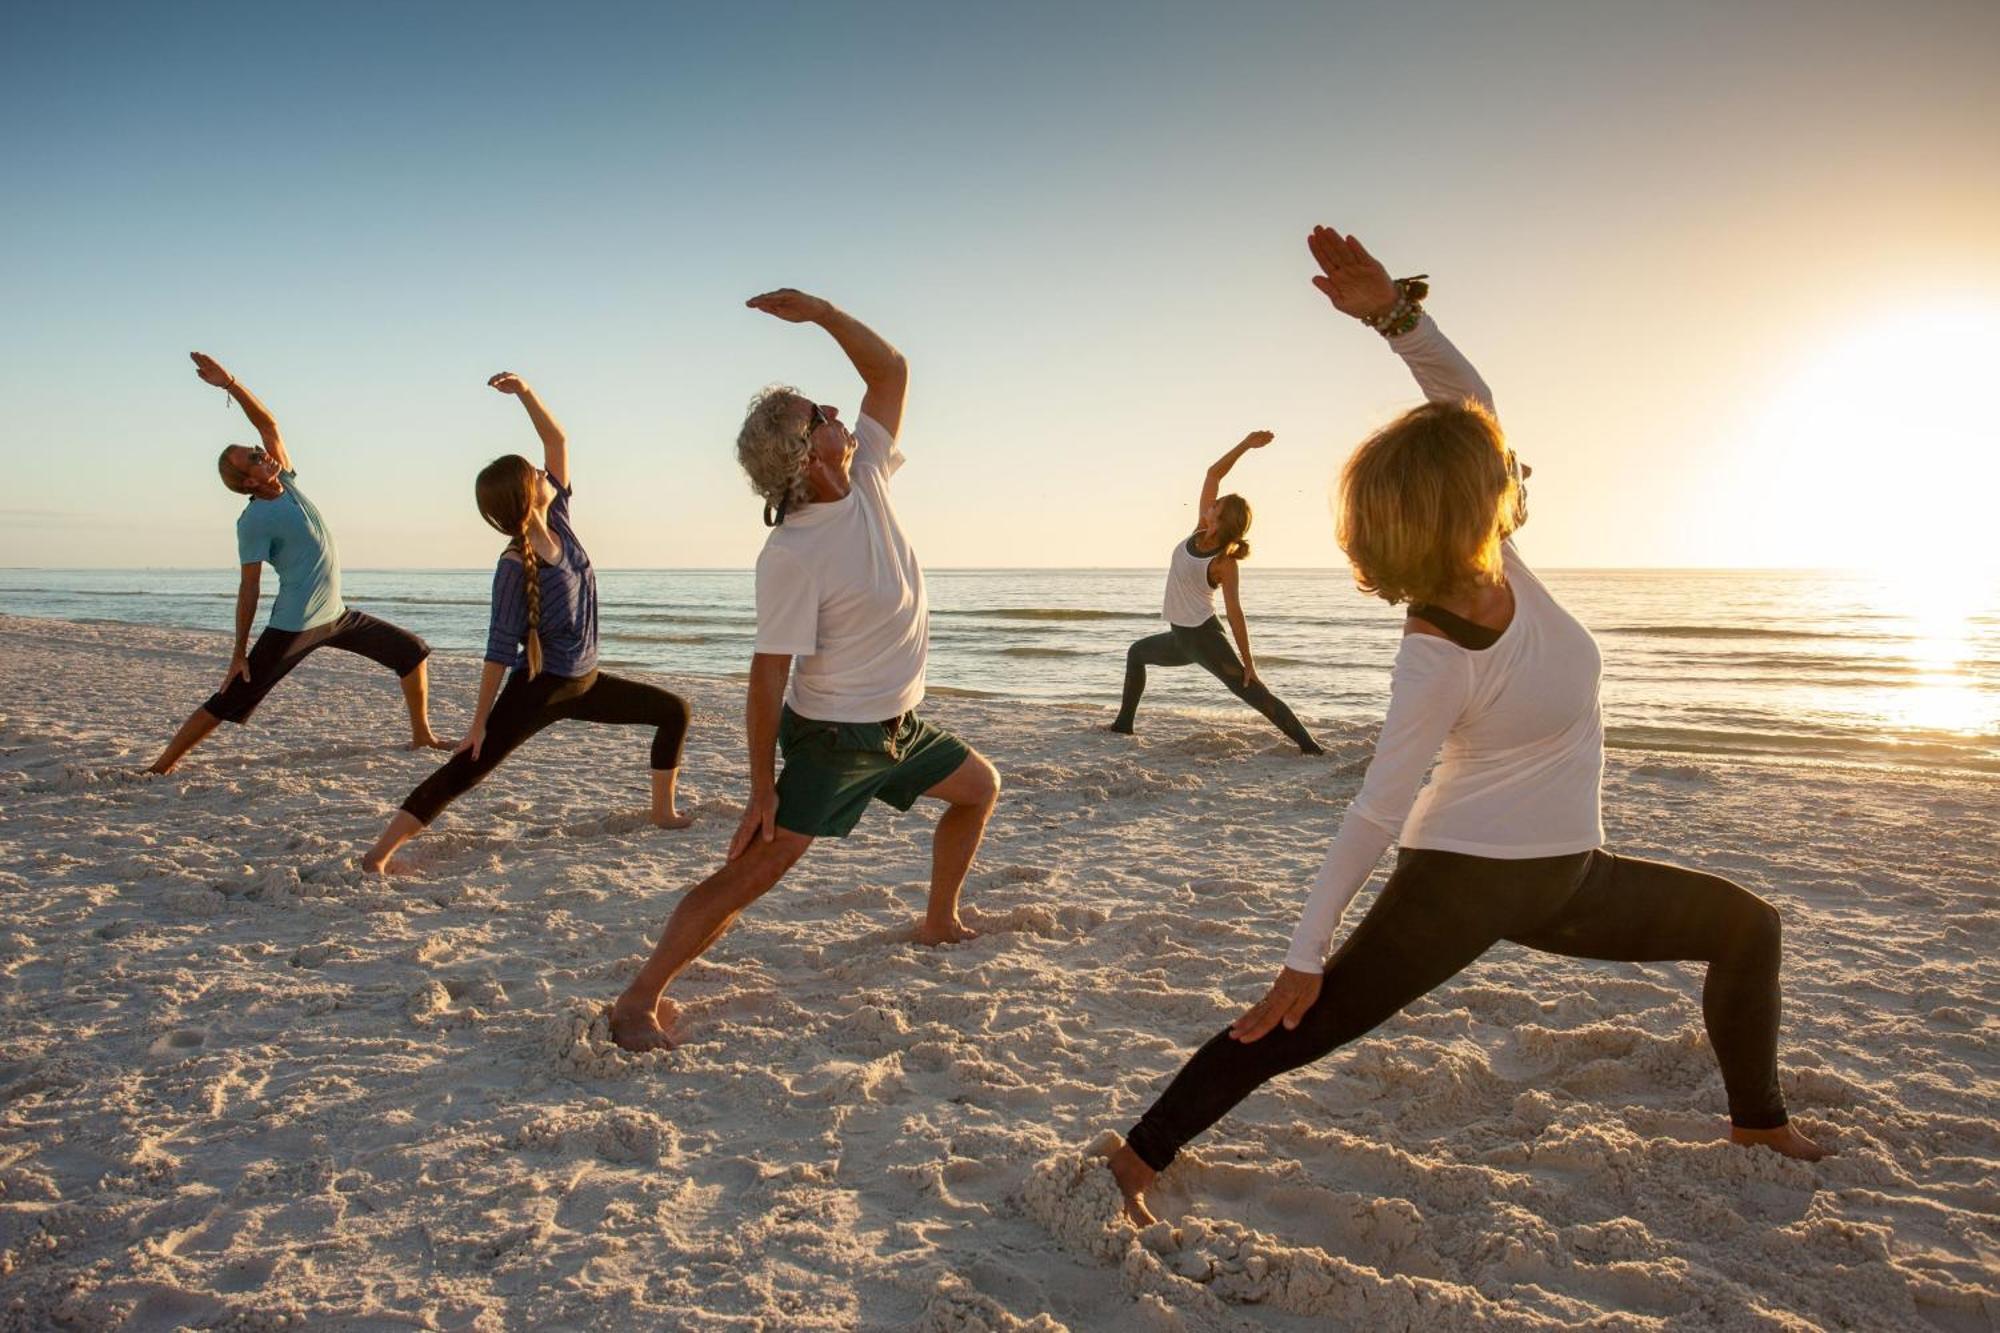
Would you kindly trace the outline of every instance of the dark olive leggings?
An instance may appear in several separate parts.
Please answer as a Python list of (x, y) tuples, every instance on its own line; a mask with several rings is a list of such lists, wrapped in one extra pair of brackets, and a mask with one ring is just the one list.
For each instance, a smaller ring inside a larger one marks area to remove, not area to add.
[(1121, 709), (1110, 729), (1128, 734), (1132, 731), (1136, 712), (1146, 681), (1146, 667), (1198, 664), (1218, 678), (1233, 693), (1272, 722), (1305, 753), (1316, 754), (1323, 751), (1289, 708), (1260, 683), (1246, 684), (1243, 665), (1226, 638), (1218, 618), (1212, 616), (1199, 627), (1171, 626), (1168, 631), (1133, 642), (1128, 651)]
[(401, 808), (427, 826), (449, 804), (477, 784), (522, 743), (553, 722), (569, 719), (612, 724), (650, 725), (656, 728), (650, 752), (650, 767), (658, 772), (678, 767), (690, 715), (682, 698), (658, 687), (594, 671), (574, 678), (543, 674), (530, 680), (525, 670), (512, 671), (489, 716), (478, 759), (467, 750), (455, 754), (410, 794)]
[(1776, 910), (1747, 890), (1714, 875), (1597, 850), (1548, 858), (1501, 860), (1433, 850), (1403, 850), (1376, 902), (1326, 966), (1321, 993), (1295, 1029), (1276, 1028), (1255, 1042), (1238, 1042), (1225, 1029), (1199, 1049), (1127, 1137), (1135, 1153), (1157, 1170), (1269, 1078), (1312, 1062), (1366, 1033), (1416, 999), (1446, 981), (1501, 940), (1571, 957), (1628, 961), (1703, 960), (1709, 964), (1702, 997), (1705, 1024), (1725, 1082), (1732, 1123), (1745, 1128), (1776, 1128), (1788, 1120), (1775, 1069), (1779, 1014), (1780, 925)]

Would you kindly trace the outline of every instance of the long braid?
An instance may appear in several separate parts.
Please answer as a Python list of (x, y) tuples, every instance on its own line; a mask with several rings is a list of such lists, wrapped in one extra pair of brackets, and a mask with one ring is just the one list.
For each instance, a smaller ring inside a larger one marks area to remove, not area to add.
[(523, 514), (518, 539), (524, 572), (527, 621), (525, 636), (527, 668), (531, 680), (541, 673), (543, 662), (542, 647), (538, 631), (541, 595), (539, 580), (538, 558), (531, 534), (532, 508)]

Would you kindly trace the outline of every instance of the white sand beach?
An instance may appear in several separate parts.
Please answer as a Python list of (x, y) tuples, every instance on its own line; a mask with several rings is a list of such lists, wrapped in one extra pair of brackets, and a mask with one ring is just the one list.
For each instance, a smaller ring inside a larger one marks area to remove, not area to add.
[[(1799, 1124), (1838, 1155), (1815, 1166), (1725, 1144), (1722, 1088), (1699, 1020), (1699, 966), (1576, 963), (1505, 946), (1368, 1038), (1257, 1093), (1163, 1176), (1156, 1206), (1173, 1224), (1134, 1232), (1087, 1145), (1132, 1121), (1191, 1050), (1256, 998), (1278, 968), (1304, 889), (1366, 764), (1370, 730), (1312, 719), (1332, 757), (1303, 761), (1255, 714), (1146, 713), (1135, 741), (1102, 734), (1098, 711), (934, 695), (926, 710), (991, 756), (1007, 786), (964, 898), (978, 941), (933, 952), (907, 942), (927, 884), (929, 817), (877, 808), (846, 843), (824, 843), (677, 985), (687, 1045), (639, 1057), (609, 1046), (597, 1008), (624, 984), (683, 888), (719, 863), (744, 790), (740, 682), (666, 679), (696, 710), (682, 786), (696, 826), (673, 834), (643, 824), (645, 734), (573, 724), (530, 743), (408, 851), (414, 874), (367, 880), (353, 860), (438, 756), (404, 752), (402, 704), (385, 671), (329, 652), (301, 667), (244, 730), (225, 728), (164, 780), (140, 772), (221, 675), (228, 650), (217, 633), (0, 619), (0, 1328), (1280, 1329), (1836, 1329), (1976, 1332), (2000, 1327), (1999, 799), (1974, 779), (1613, 753), (1605, 800), (1613, 847), (1728, 873), (1780, 907), (1786, 930), (1783, 1084)], [(433, 659), (439, 732), (463, 730), (478, 664)]]

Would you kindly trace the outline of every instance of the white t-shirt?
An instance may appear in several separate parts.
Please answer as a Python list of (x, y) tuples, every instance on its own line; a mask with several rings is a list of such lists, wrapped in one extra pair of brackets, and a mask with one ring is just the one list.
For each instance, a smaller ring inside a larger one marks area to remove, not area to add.
[(787, 702), (800, 716), (834, 722), (883, 722), (915, 708), (923, 699), (928, 640), (928, 610), (922, 570), (893, 509), (887, 482), (905, 460), (892, 435), (865, 414), (857, 421), (848, 495), (794, 510), (769, 535), (756, 567), (757, 652), (794, 656)]
[[(1604, 743), (1599, 698), (1601, 658), (1594, 640), (1533, 575), (1509, 540), (1503, 544), (1503, 571), (1516, 599), (1514, 617), (1495, 644), (1478, 652), (1428, 634), (1405, 634), (1392, 670), (1390, 703), (1367, 774), (1321, 867), (1285, 961), (1295, 971), (1319, 973), (1341, 915), (1392, 841), (1404, 847), (1444, 850), (1500, 859), (1523, 859), (1592, 850), (1604, 843), (1600, 806)], [(1431, 401), (1492, 401), (1484, 383), (1426, 315), (1413, 332), (1392, 341)], [(1418, 790), (1441, 746), (1443, 755), (1428, 787)]]

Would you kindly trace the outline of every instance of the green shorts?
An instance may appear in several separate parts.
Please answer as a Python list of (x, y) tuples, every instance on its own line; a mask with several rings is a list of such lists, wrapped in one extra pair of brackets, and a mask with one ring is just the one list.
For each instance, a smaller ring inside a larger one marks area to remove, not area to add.
[(784, 763), (777, 782), (777, 826), (809, 836), (845, 836), (855, 827), (871, 798), (882, 800), (900, 810), (909, 811), (919, 796), (955, 772), (972, 752), (961, 740), (910, 712), (890, 722), (840, 723), (803, 718), (786, 705), (782, 713), (778, 738)]

